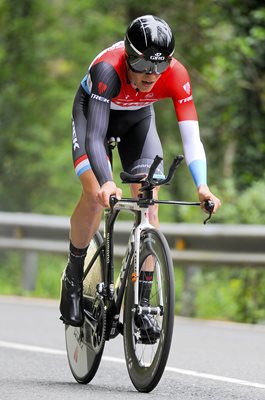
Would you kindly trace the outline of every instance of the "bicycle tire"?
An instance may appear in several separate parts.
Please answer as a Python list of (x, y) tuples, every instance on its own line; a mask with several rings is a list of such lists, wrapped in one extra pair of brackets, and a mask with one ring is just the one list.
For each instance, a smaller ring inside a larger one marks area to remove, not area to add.
[[(136, 308), (134, 304), (134, 285), (132, 277), (133, 269), (133, 262), (131, 266), (126, 288), (124, 307), (124, 347), (126, 363), (129, 375), (132, 382), (136, 389), (140, 392), (150, 392), (155, 388), (161, 378), (165, 368), (169, 353), (171, 344), (174, 322), (174, 277), (172, 260), (167, 242), (162, 233), (154, 229), (146, 229), (141, 233), (139, 266), (142, 270), (145, 261), (149, 257), (155, 266), (153, 274), (153, 280), (150, 298), (150, 306), (155, 307), (161, 306), (158, 296), (161, 292), (163, 301), (163, 315), (156, 315), (155, 318), (161, 329), (160, 336), (156, 339), (141, 339), (141, 330), (136, 324)], [(159, 291), (159, 284), (162, 286)], [(141, 295), (139, 290), (139, 296)]]
[[(65, 326), (65, 338), (68, 361), (72, 374), (77, 382), (83, 384), (89, 383), (95, 375), (98, 369), (104, 349), (106, 324), (106, 318), (103, 300), (96, 293), (96, 288), (97, 284), (104, 281), (104, 269), (103, 271), (104, 262), (103, 253), (101, 252), (88, 273), (83, 282), (83, 301), (84, 309), (90, 312), (94, 312), (95, 316), (98, 320), (93, 328), (86, 316), (82, 327), (75, 327), (68, 325)], [(84, 267), (84, 271), (95, 253), (103, 241), (102, 236), (98, 233), (96, 233), (90, 244), (85, 261)], [(96, 301), (97, 307), (94, 306)]]

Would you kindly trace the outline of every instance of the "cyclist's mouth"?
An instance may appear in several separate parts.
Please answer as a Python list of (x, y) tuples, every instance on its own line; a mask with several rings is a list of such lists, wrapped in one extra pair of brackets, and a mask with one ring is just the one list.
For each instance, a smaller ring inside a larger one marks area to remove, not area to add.
[(148, 81), (142, 80), (142, 82), (143, 86), (148, 87), (152, 86), (155, 82), (153, 81)]

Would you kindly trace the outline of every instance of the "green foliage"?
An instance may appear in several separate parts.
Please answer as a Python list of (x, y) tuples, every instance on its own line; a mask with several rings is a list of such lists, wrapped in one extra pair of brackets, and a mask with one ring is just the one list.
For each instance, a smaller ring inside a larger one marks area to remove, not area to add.
[(265, 321), (265, 295), (263, 290), (265, 283), (265, 275), (263, 270), (254, 268), (234, 269), (222, 267), (217, 271), (203, 269), (196, 277), (196, 297), (195, 301), (196, 317), (210, 319), (219, 319), (232, 320), (238, 322), (256, 323)]
[[(263, 175), (262, 161), (264, 157), (265, 147), (263, 137), (265, 100), (264, 59), (264, 27), (265, 11), (260, 2), (241, 3), (235, 0), (222, 0), (210, 3), (203, 0), (196, 2), (188, 0), (184, 3), (168, 0), (166, 8), (161, 0), (145, 3), (138, 1), (113, 0), (111, 10), (109, 1), (83, 0), (76, 2), (66, 0), (47, 2), (29, 0), (18, 3), (13, 0), (1, 0), (0, 4), (2, 29), (0, 35), (1, 88), (0, 105), (0, 154), (1, 158), (0, 205), (1, 210), (14, 210), (69, 214), (74, 206), (80, 189), (72, 167), (70, 141), (71, 130), (70, 126), (71, 110), (74, 93), (88, 66), (97, 53), (114, 42), (123, 38), (124, 32), (130, 20), (138, 15), (153, 13), (167, 19), (176, 34), (176, 57), (185, 64), (190, 73), (201, 126), (201, 133), (207, 152), (209, 168), (209, 184), (214, 185), (218, 173), (218, 184), (226, 179), (233, 179), (237, 197)], [(171, 101), (166, 100), (156, 105), (158, 127), (165, 152), (165, 164), (169, 165), (173, 156), (183, 152), (178, 131), (178, 127)], [(173, 185), (164, 192), (173, 198), (196, 199), (196, 193), (193, 183), (186, 168), (182, 166)], [(162, 217), (178, 220), (193, 218), (194, 212), (176, 210), (162, 211)], [(119, 164), (115, 164), (115, 176), (118, 177)], [(225, 190), (221, 195), (226, 196)]]
[(16, 253), (10, 254), (1, 251), (0, 256), (1, 254), (0, 269), (0, 293), (6, 295), (21, 295), (21, 270), (20, 266), (21, 262), (21, 258), (20, 254)]
[(16, 252), (8, 254), (1, 252), (0, 271), (0, 294), (5, 295), (13, 295), (33, 297), (52, 298), (59, 298), (60, 292), (60, 276), (66, 264), (66, 258), (63, 256), (40, 254), (38, 264), (36, 286), (34, 290), (30, 291), (25, 290), (22, 285), (23, 277), (23, 271), (22, 267), (23, 261), (23, 253)]
[[(174, 30), (176, 38), (176, 56), (187, 68), (191, 77), (195, 102), (199, 116), (202, 139), (207, 153), (209, 184), (213, 192), (221, 198), (223, 206), (213, 222), (265, 224), (264, 197), (265, 193), (264, 174), (265, 144), (264, 138), (265, 124), (265, 79), (264, 75), (265, 51), (265, 6), (260, 0), (219, 0), (212, 2), (201, 0), (196, 1), (156, 0), (145, 3), (139, 0), (80, 0), (75, 2), (68, 0), (52, 0), (47, 2), (40, 0), (0, 0), (0, 88), (0, 209), (6, 211), (23, 211), (67, 215), (71, 214), (79, 196), (80, 185), (72, 167), (71, 146), (71, 110), (75, 92), (91, 61), (102, 49), (123, 38), (126, 27), (131, 20), (140, 15), (153, 13), (167, 20)], [(206, 316), (222, 315), (216, 309), (227, 309), (226, 317), (243, 320), (256, 320), (264, 318), (261, 310), (264, 305), (262, 296), (254, 300), (254, 288), (261, 291), (264, 278), (261, 271), (244, 270), (231, 277), (228, 272), (211, 272), (209, 276), (201, 276), (198, 306), (208, 304), (209, 309), (199, 313)], [(183, 153), (177, 122), (171, 100), (167, 99), (156, 105), (157, 124), (164, 150), (165, 165), (167, 169), (174, 155)], [(197, 200), (196, 190), (184, 162), (178, 170), (171, 186), (161, 189), (161, 197), (184, 200)], [(202, 222), (204, 216), (198, 208), (160, 206), (160, 217), (161, 221)], [(53, 263), (51, 259), (42, 263), (38, 295), (55, 295), (58, 290), (58, 272), (62, 265), (49, 269)], [(15, 266), (20, 262), (17, 255), (0, 260), (1, 293), (9, 292), (6, 262), (15, 286), (20, 286), (19, 275)], [(51, 291), (46, 287), (48, 280), (45, 274), (54, 272), (56, 284)], [(114, 158), (114, 174), (117, 181), (121, 167), (116, 152)], [(223, 284), (217, 294), (215, 283), (221, 279)], [(129, 193), (128, 187), (123, 186), (125, 196)], [(205, 298), (211, 293), (215, 301)], [(203, 291), (205, 285), (210, 288)]]
[[(192, 280), (189, 284), (189, 292), (185, 290), (185, 268), (175, 267), (175, 288), (176, 292), (175, 301), (175, 310), (176, 314), (183, 314), (185, 308), (185, 315), (207, 319), (232, 320), (230, 321), (256, 323), (265, 321), (265, 295), (263, 289), (265, 285), (265, 275), (262, 269), (248, 268), (243, 269), (223, 267), (216, 270), (208, 268), (198, 269)], [(22, 254), (18, 253), (14, 253), (11, 255), (1, 253), (0, 272), (0, 294), (59, 299), (60, 293), (60, 277), (65, 265), (66, 260), (64, 256), (46, 255), (44, 254), (40, 255), (37, 275), (36, 288), (32, 291), (27, 291), (21, 286), (23, 272), (21, 266)], [(117, 261), (115, 265), (120, 265)]]

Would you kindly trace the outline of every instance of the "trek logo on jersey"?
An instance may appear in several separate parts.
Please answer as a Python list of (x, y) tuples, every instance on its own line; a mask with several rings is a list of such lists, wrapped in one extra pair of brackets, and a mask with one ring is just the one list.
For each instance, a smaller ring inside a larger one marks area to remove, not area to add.
[(105, 103), (110, 103), (110, 100), (96, 94), (92, 93), (91, 95), (91, 99), (93, 99), (104, 102)]
[(74, 151), (78, 149), (80, 149), (80, 148), (77, 138), (76, 131), (75, 127), (74, 120), (72, 120), (72, 137), (73, 149)]
[(104, 83), (103, 82), (99, 82), (98, 87), (98, 91), (100, 94), (101, 95), (105, 92), (108, 86)]
[(190, 83), (188, 82), (184, 84), (183, 87), (183, 88), (188, 95), (190, 95), (191, 91)]
[(178, 102), (179, 103), (181, 104), (186, 103), (192, 100), (193, 99), (192, 95), (183, 99), (179, 99)]
[(165, 57), (161, 54), (163, 53), (155, 53), (155, 55), (150, 56), (150, 60), (155, 61), (164, 61), (165, 59)]

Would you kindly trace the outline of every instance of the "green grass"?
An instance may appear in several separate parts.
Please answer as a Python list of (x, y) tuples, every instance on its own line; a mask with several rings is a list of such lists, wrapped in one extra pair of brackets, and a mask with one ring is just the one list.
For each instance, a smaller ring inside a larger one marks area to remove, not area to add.
[[(175, 314), (206, 319), (232, 320), (232, 321), (256, 323), (258, 322), (265, 323), (265, 273), (262, 269), (244, 268), (218, 267), (217, 269), (209, 268), (196, 268), (188, 285), (189, 289), (187, 292), (186, 267), (175, 266), (174, 272), (175, 278)], [(0, 252), (0, 294), (55, 299), (59, 299), (61, 274), (66, 264), (67, 259), (66, 256), (39, 254), (36, 285), (33, 291), (26, 290), (22, 285), (23, 272), (22, 268), (23, 262), (23, 253), (18, 252), (10, 253), (6, 253)], [(118, 260), (115, 265), (120, 265)]]
[(66, 263), (66, 257), (64, 256), (40, 254), (38, 260), (38, 266), (36, 284), (35, 289), (31, 291), (24, 289), (22, 285), (23, 279), (23, 253), (15, 252), (12, 254), (5, 254), (1, 257), (0, 268), (0, 294), (5, 295), (12, 295), (36, 297), (47, 298), (59, 298), (60, 292), (60, 277)]

